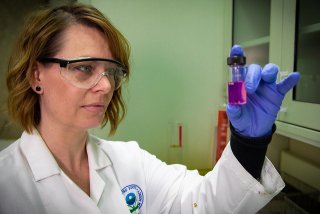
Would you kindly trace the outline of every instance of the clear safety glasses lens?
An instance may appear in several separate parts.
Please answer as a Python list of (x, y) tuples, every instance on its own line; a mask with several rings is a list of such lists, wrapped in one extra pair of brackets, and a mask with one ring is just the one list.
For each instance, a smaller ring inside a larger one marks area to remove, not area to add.
[(88, 89), (93, 87), (100, 81), (103, 76), (107, 77), (111, 86), (116, 91), (121, 85), (122, 80), (124, 76), (124, 72), (122, 68), (118, 65), (114, 63), (110, 62), (102, 61), (84, 61), (82, 62), (76, 62), (68, 64), (66, 68), (61, 68), (61, 74), (64, 78), (75, 86), (81, 88)]

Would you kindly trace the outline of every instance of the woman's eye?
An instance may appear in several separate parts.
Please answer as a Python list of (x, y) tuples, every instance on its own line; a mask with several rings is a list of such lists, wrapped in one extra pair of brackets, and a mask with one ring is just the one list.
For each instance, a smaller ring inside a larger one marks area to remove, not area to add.
[(109, 76), (113, 76), (116, 72), (116, 69), (114, 68), (109, 68), (106, 70)]
[(91, 73), (93, 70), (92, 66), (88, 65), (81, 65), (74, 68), (75, 71), (80, 71), (84, 73)]

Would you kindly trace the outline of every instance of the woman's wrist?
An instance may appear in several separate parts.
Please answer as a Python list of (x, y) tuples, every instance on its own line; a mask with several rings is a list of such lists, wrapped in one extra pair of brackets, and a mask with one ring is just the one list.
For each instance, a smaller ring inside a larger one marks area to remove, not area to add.
[(261, 176), (261, 172), (263, 165), (267, 148), (272, 139), (272, 136), (276, 129), (275, 123), (272, 127), (270, 134), (262, 137), (247, 137), (240, 134), (235, 130), (230, 122), (231, 137), (230, 142), (232, 151), (237, 159), (246, 170), (255, 178), (259, 180)]

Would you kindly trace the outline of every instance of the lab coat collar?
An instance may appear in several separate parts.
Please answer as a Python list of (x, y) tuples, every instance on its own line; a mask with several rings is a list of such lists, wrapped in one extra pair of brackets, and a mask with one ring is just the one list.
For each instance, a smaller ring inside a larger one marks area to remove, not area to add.
[[(61, 170), (57, 163), (52, 154), (41, 137), (38, 131), (35, 128), (31, 134), (24, 132), (21, 137), (21, 150), (25, 157), (28, 163), (33, 174), (34, 178), (36, 182), (50, 177), (56, 175), (61, 175)], [(86, 147), (87, 151), (90, 170), (90, 196), (97, 205), (103, 193), (105, 187), (105, 183), (99, 175), (99, 171), (111, 165), (111, 162), (106, 154), (99, 148), (98, 143), (98, 139), (90, 136), (89, 135), (88, 140)]]
[(98, 139), (97, 139), (93, 137), (89, 136), (86, 149), (87, 149), (88, 158), (90, 169), (90, 196), (97, 205), (103, 193), (105, 187), (105, 183), (103, 179), (99, 176), (99, 171), (111, 165), (111, 162), (108, 157), (98, 146)]
[[(27, 160), (36, 182), (54, 175), (60, 174), (61, 170), (53, 156), (37, 130), (34, 128), (31, 134), (24, 132), (21, 137), (21, 145), (20, 143), (21, 150)], [(87, 151), (89, 163), (91, 170), (100, 170), (112, 164), (108, 157), (97, 145), (98, 141), (96, 138), (89, 136), (87, 146)]]
[(87, 149), (88, 158), (89, 164), (91, 169), (98, 170), (100, 170), (106, 167), (111, 165), (111, 162), (107, 155), (104, 153), (98, 145), (99, 143), (99, 139), (89, 135), (86, 149)]
[[(115, 213), (128, 214), (130, 213), (126, 203), (125, 199), (122, 194), (121, 190), (121, 186), (118, 179), (114, 169), (115, 165), (111, 163), (110, 154), (105, 150), (111, 151), (107, 149), (103, 149), (101, 145), (103, 141), (93, 136), (89, 136), (87, 145), (87, 149), (89, 164), (91, 169), (90, 172), (90, 196), (100, 209), (104, 211), (103, 213)], [(106, 146), (108, 143), (104, 142), (106, 143), (102, 146)]]
[(23, 132), (21, 139), (21, 145), (20, 143), (21, 150), (27, 161), (30, 167), (34, 177), (35, 181), (39, 181), (48, 177), (55, 175), (60, 174), (60, 169), (56, 161), (49, 150), (39, 133), (36, 129), (33, 129), (32, 133), (28, 134), (27, 132)]

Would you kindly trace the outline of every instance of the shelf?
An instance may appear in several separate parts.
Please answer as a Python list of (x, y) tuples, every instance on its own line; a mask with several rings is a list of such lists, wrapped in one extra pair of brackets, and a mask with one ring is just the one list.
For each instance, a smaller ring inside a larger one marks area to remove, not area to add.
[(316, 23), (316, 24), (309, 25), (304, 27), (301, 29), (301, 33), (299, 34), (308, 34), (318, 32), (320, 32), (320, 23)]
[(307, 143), (316, 147), (320, 148), (320, 132), (306, 128), (298, 126), (278, 120), (275, 122), (277, 127), (276, 133), (290, 138), (293, 139), (295, 139), (299, 141)]
[(243, 42), (240, 42), (239, 46), (240, 44), (243, 48), (247, 48), (261, 45), (265, 45), (269, 43), (270, 37), (268, 36), (264, 36), (266, 37), (262, 37), (255, 39)]

